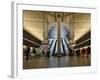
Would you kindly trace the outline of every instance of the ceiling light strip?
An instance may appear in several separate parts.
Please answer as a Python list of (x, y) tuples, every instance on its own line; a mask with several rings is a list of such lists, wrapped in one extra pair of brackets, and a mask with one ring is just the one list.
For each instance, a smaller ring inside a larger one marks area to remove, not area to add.
[(76, 45), (77, 46), (78, 46), (92, 39), (90, 39), (90, 38)]
[(25, 40), (32, 43), (37, 45), (39, 46), (41, 45), (28, 39), (26, 38), (22, 38)]

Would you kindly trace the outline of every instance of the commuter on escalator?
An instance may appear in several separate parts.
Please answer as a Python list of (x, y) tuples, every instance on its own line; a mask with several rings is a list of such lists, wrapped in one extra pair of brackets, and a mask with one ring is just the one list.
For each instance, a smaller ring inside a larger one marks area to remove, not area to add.
[(48, 50), (47, 55), (48, 58), (50, 55), (50, 50)]
[(26, 60), (30, 59), (28, 58), (30, 50), (30, 49), (29, 45), (26, 52)]
[(79, 47), (76, 51), (76, 55), (79, 56), (80, 56), (80, 52)]
[(69, 46), (69, 53), (70, 51), (69, 56), (73, 56), (73, 51)]
[(85, 48), (82, 48), (81, 53), (83, 57), (85, 53)]
[(87, 58), (91, 52), (91, 50), (89, 46), (87, 49)]

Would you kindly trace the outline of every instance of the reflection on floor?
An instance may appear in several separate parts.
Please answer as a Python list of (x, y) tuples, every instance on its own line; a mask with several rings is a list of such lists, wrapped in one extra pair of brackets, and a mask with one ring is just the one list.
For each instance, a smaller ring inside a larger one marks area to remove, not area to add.
[(67, 67), (74, 67), (77, 66), (75, 67), (80, 66), (90, 66), (91, 64), (91, 60), (90, 62), (91, 59), (89, 55), (88, 57), (86, 56), (81, 57), (83, 56), (70, 56), (56, 57), (52, 56), (50, 57), (33, 57), (28, 59), (30, 60), (27, 60), (23, 59), (23, 69), (29, 69), (44, 68), (52, 68)]

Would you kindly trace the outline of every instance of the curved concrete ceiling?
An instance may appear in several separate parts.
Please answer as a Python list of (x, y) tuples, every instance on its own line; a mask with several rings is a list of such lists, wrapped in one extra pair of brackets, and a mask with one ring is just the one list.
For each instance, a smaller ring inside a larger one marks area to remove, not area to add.
[[(48, 14), (48, 19), (47, 23), (48, 25), (55, 22), (55, 17), (56, 19), (55, 15), (56, 16), (54, 12), (46, 12), (36, 11), (24, 10), (23, 13), (24, 18), (23, 16), (23, 18), (24, 22), (23, 20), (24, 24), (24, 29), (26, 30), (31, 34), (39, 39), (43, 41), (44, 40), (43, 36), (43, 32), (45, 34), (43, 31), (45, 24), (45, 14)], [(63, 22), (66, 24), (71, 27), (71, 31), (72, 31), (71, 35), (73, 35), (73, 40), (75, 41), (82, 37), (84, 34), (91, 30), (91, 16), (90, 14), (82, 13), (74, 13), (76, 14), (68, 13), (63, 13)], [(57, 12), (56, 13), (57, 15)]]

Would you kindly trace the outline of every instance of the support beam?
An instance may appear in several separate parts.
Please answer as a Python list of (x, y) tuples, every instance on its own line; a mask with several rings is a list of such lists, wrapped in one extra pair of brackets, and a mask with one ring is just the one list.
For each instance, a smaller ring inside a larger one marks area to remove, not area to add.
[(71, 14), (69, 20), (70, 18), (69, 22), (70, 30), (70, 37), (73, 42), (74, 40), (74, 19), (73, 14)]
[(48, 41), (48, 14), (45, 13), (44, 18), (44, 43), (47, 43)]
[(57, 17), (57, 48), (59, 50), (57, 50), (59, 54), (61, 51), (61, 29), (60, 29), (61, 17), (59, 14)]
[(56, 11), (55, 14), (55, 23), (57, 20), (56, 15)]

